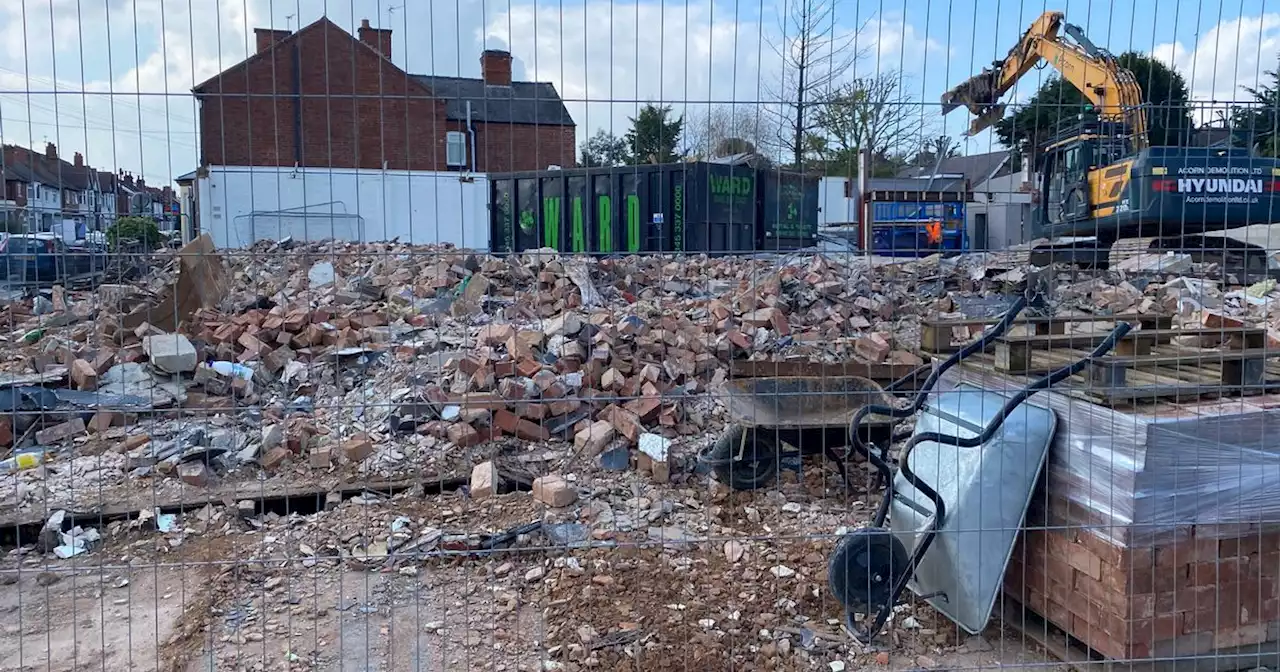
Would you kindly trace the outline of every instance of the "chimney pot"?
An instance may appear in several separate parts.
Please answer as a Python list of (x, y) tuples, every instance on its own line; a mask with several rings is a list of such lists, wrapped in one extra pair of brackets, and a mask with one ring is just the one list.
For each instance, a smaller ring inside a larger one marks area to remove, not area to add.
[(510, 86), (512, 82), (512, 57), (509, 52), (502, 50), (485, 50), (481, 56), (482, 78), (486, 84), (497, 86)]
[(84, 168), (84, 161), (82, 153), (76, 152), (74, 155), (74, 163), (75, 167), (80, 168)]
[(47, 158), (56, 160), (58, 158), (56, 145), (50, 142), (46, 144), (46, 151), (45, 153)]
[(358, 30), (358, 36), (359, 40), (372, 48), (386, 58), (390, 59), (392, 55), (392, 29), (372, 28), (368, 19), (363, 19)]

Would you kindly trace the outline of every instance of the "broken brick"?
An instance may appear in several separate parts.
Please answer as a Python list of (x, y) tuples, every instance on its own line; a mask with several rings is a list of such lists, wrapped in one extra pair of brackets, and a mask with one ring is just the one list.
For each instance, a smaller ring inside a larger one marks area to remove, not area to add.
[(606, 420), (598, 420), (575, 434), (574, 441), (575, 448), (589, 458), (601, 452), (604, 448), (616, 435), (616, 431), (611, 423)]
[(371, 441), (366, 435), (359, 434), (344, 442), (342, 446), (342, 450), (347, 460), (353, 463), (358, 463), (364, 461), (373, 453), (375, 449)]
[(469, 447), (480, 444), (483, 440), (480, 433), (473, 427), (469, 424), (459, 422), (450, 425), (447, 431), (447, 435), (450, 442), (459, 447)]
[(639, 417), (635, 413), (615, 405), (609, 405), (597, 415), (597, 419), (606, 421), (621, 435), (633, 444), (637, 442), (644, 429)]
[(871, 363), (881, 363), (889, 354), (891, 347), (884, 337), (877, 333), (873, 333), (865, 337), (859, 339), (855, 344), (855, 352), (861, 357)]
[(196, 487), (205, 487), (211, 482), (211, 475), (209, 469), (204, 462), (198, 461), (179, 463), (177, 470), (179, 478), (186, 484)]
[(294, 454), (287, 447), (280, 445), (271, 449), (259, 458), (259, 462), (264, 469), (270, 470), (274, 470), (280, 466), (290, 458)]
[(89, 391), (96, 390), (98, 385), (98, 375), (91, 363), (83, 359), (75, 359), (72, 363), (70, 369), (70, 375), (75, 386), (79, 390)]
[(550, 433), (545, 427), (526, 419), (521, 418), (505, 409), (494, 412), (494, 424), (505, 432), (522, 439), (534, 441), (544, 441), (550, 438)]
[(101, 410), (96, 412), (89, 422), (87, 428), (90, 432), (97, 433), (102, 433), (114, 425), (121, 423), (123, 417), (119, 413), (107, 410)]
[(36, 432), (36, 441), (43, 445), (51, 445), (56, 444), (64, 440), (84, 433), (86, 429), (85, 422), (78, 417), (66, 422), (42, 429)]
[(333, 457), (332, 452), (331, 445), (327, 443), (321, 443), (311, 447), (308, 452), (308, 461), (311, 468), (318, 469), (327, 469), (331, 466)]
[(554, 474), (549, 474), (534, 479), (532, 486), (532, 495), (535, 500), (553, 508), (559, 508), (567, 506), (577, 500), (578, 496), (576, 489), (561, 476)]

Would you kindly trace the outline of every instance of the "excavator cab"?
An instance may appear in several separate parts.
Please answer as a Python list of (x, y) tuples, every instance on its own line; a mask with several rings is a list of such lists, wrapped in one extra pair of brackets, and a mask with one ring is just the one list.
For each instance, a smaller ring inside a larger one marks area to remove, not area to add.
[(1089, 217), (1090, 201), (1088, 173), (1092, 165), (1096, 142), (1093, 137), (1081, 136), (1052, 144), (1044, 149), (1042, 166), (1043, 192), (1047, 197), (1040, 202), (1046, 210), (1044, 214), (1050, 223), (1059, 224)]
[(1096, 210), (1117, 200), (1111, 186), (1096, 173), (1101, 170), (1104, 176), (1117, 171), (1112, 167), (1128, 158), (1130, 140), (1127, 129), (1121, 124), (1103, 122), (1082, 113), (1071, 126), (1063, 129), (1038, 152), (1035, 168), (1040, 180), (1038, 187), (1042, 196), (1040, 208), (1042, 220), (1056, 226), (1093, 219), (1097, 215)]

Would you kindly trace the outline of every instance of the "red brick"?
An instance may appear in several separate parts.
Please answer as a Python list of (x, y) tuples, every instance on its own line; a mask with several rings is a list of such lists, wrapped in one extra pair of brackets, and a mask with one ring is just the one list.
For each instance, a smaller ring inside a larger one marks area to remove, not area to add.
[(1199, 562), (1189, 566), (1185, 586), (1206, 586), (1239, 583), (1244, 582), (1249, 576), (1248, 557), (1236, 557), (1234, 558), (1221, 558), (1215, 562)]
[(357, 434), (342, 444), (342, 450), (344, 454), (350, 462), (355, 463), (361, 462), (367, 458), (374, 452), (375, 448), (368, 436), (361, 434)]
[(640, 435), (644, 429), (637, 415), (623, 408), (611, 404), (605, 408), (597, 415), (597, 419), (609, 422), (617, 432), (633, 444), (638, 442)]
[(1155, 552), (1155, 562), (1158, 567), (1178, 567), (1189, 564), (1207, 562), (1211, 562), (1220, 558), (1220, 541), (1215, 538), (1200, 538), (1192, 537), (1184, 540), (1179, 540), (1175, 543), (1161, 545)]
[(122, 424), (123, 416), (118, 413), (106, 410), (100, 410), (93, 415), (86, 428), (91, 432), (96, 433), (104, 432), (115, 424)]
[(546, 440), (550, 438), (549, 431), (541, 425), (519, 417), (505, 409), (494, 411), (493, 424), (505, 432), (526, 440)]
[(1221, 628), (1214, 632), (1214, 649), (1225, 649), (1264, 643), (1267, 639), (1268, 628), (1266, 623), (1254, 623), (1252, 624)]
[(276, 446), (261, 457), (259, 461), (263, 468), (269, 470), (274, 470), (286, 462), (293, 454), (289, 449), (283, 446)]
[(1151, 642), (1172, 639), (1182, 634), (1183, 613), (1159, 615), (1148, 619), (1136, 619), (1129, 622), (1132, 638), (1136, 641), (1146, 641)]
[(624, 408), (635, 414), (640, 418), (642, 422), (651, 422), (657, 415), (661, 407), (661, 400), (655, 396), (643, 396), (624, 403)]
[(741, 332), (737, 330), (730, 330), (726, 335), (729, 341), (734, 345), (743, 350), (751, 350), (753, 345), (751, 339)]
[(1255, 554), (1280, 553), (1280, 533), (1269, 533), (1251, 534), (1237, 538), (1225, 539), (1220, 540), (1219, 549), (1219, 557), (1226, 557), (1249, 556)]
[(98, 384), (98, 376), (91, 363), (83, 359), (74, 359), (71, 364), (70, 369), (70, 375), (77, 390), (91, 391), (96, 389)]
[(1247, 326), (1240, 319), (1223, 315), (1223, 314), (1212, 311), (1204, 311), (1202, 319), (1202, 323), (1204, 327), (1212, 329), (1225, 328), (1239, 328)]
[(449, 426), (447, 433), (449, 440), (455, 445), (461, 447), (468, 447), (477, 445), (485, 439), (475, 428), (468, 424), (464, 423), (456, 423)]

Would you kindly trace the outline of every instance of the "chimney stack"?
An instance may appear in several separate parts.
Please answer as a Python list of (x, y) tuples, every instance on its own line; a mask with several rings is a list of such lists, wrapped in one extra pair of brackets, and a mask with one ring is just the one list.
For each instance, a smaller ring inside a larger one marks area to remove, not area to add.
[(500, 86), (510, 86), (512, 82), (512, 57), (509, 52), (501, 50), (485, 50), (481, 56), (482, 78), (487, 85)]
[(83, 156), (79, 151), (74, 154), (74, 166), (78, 168), (84, 168), (84, 161)]
[(358, 30), (358, 34), (359, 40), (372, 48), (386, 58), (390, 59), (392, 55), (392, 29), (386, 29), (372, 28), (368, 19), (363, 19)]
[(269, 49), (276, 43), (283, 40), (291, 35), (291, 31), (265, 28), (255, 28), (254, 30), (256, 39), (257, 53), (261, 53)]
[(50, 142), (46, 144), (46, 148), (45, 155), (47, 159), (54, 160), (58, 158), (56, 145)]

